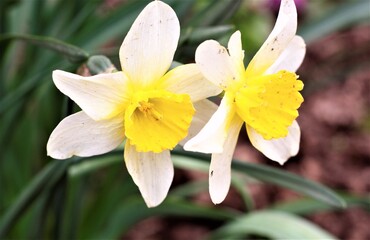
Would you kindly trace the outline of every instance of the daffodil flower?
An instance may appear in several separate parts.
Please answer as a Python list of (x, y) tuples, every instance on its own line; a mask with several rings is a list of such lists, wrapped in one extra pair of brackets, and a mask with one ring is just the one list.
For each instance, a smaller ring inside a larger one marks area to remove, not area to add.
[(185, 144), (185, 149), (207, 153), (212, 153), (212, 157), (209, 172), (209, 188), (212, 201), (217, 204), (223, 201), (230, 187), (231, 161), (241, 127), (245, 121), (248, 136), (253, 146), (269, 158), (282, 164), (290, 157), (296, 155), (299, 149), (300, 129), (296, 121), (298, 114), (297, 110), (304, 100), (299, 92), (303, 88), (303, 84), (295, 73), (302, 62), (305, 54), (305, 44), (303, 38), (296, 36), (297, 20), (296, 8), (293, 0), (282, 0), (279, 13), (275, 26), (270, 35), (251, 61), (245, 70), (243, 62), (244, 54), (241, 44), (241, 33), (237, 30), (230, 38), (227, 49), (214, 40), (208, 40), (202, 43), (196, 50), (196, 62), (206, 78), (224, 91), (224, 96), (218, 109), (200, 132)]
[(148, 207), (155, 207), (163, 201), (167, 194), (173, 178), (174, 171), (169, 152), (181, 141), (185, 141), (196, 134), (216, 109), (206, 98), (217, 94), (221, 91), (208, 82), (200, 72), (196, 64), (183, 65), (168, 71), (173, 59), (180, 33), (180, 26), (177, 16), (171, 7), (160, 1), (153, 1), (147, 5), (136, 19), (121, 46), (119, 53), (122, 71), (97, 75), (90, 77), (84, 77), (59, 70), (53, 71), (53, 80), (57, 88), (63, 93), (71, 98), (82, 110), (62, 120), (52, 133), (47, 144), (47, 154), (56, 159), (65, 159), (74, 155), (86, 157), (105, 153), (114, 149), (126, 139), (124, 157), (127, 169), (140, 191)]

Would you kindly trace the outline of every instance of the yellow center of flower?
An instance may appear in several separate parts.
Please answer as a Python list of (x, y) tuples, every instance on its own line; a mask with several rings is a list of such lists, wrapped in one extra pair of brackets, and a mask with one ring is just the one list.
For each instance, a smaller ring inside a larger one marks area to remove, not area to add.
[(260, 76), (246, 80), (233, 95), (237, 113), (245, 122), (253, 128), (267, 140), (285, 137), (288, 133), (288, 128), (298, 116), (298, 109), (303, 101), (303, 98), (299, 92), (303, 87), (302, 81), (298, 80), (298, 76), (294, 73), (286, 71), (279, 71), (278, 73), (269, 75)]
[(130, 144), (135, 145), (137, 151), (142, 152), (161, 152), (167, 149), (173, 149), (182, 139), (186, 137), (191, 121), (195, 111), (190, 98), (188, 94), (176, 94), (163, 90), (152, 90), (150, 91), (146, 91), (136, 92), (131, 101), (125, 112), (125, 134)]

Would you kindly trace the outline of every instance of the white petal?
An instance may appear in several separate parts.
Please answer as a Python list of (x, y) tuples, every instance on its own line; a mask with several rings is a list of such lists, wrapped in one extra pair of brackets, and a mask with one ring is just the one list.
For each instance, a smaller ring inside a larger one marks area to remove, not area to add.
[(295, 120), (292, 125), (288, 129), (289, 133), (288, 133), (287, 137), (273, 140), (266, 140), (259, 134), (253, 129), (249, 126), (247, 126), (247, 130), (249, 138), (253, 146), (264, 154), (265, 156), (274, 161), (276, 161), (282, 165), (291, 157), (296, 155), (298, 153), (300, 140), (300, 128), (297, 122)]
[(125, 146), (125, 151), (124, 156), (127, 169), (133, 180), (138, 187), (148, 207), (154, 207), (160, 204), (166, 197), (173, 179), (174, 174), (174, 170), (169, 151), (167, 150), (160, 153), (146, 152), (137, 152), (134, 146), (131, 146), (128, 139)]
[(184, 146), (184, 149), (188, 151), (202, 152), (205, 153), (222, 153), (223, 151), (224, 143), (227, 137), (228, 130), (229, 124), (235, 114), (235, 111), (231, 104), (229, 103), (227, 98), (224, 97), (222, 100), (220, 105), (216, 112), (213, 114), (211, 118), (201, 131), (193, 138), (188, 141)]
[(274, 63), (289, 44), (295, 35), (297, 27), (297, 13), (295, 5), (294, 0), (282, 0), (281, 3), (278, 17), (275, 25), (272, 31), (262, 46), (256, 54), (250, 63), (247, 68), (247, 75), (259, 75), (263, 73)]
[(207, 40), (198, 46), (195, 55), (195, 60), (201, 71), (204, 76), (210, 81), (222, 89), (224, 89), (229, 85), (231, 81), (239, 79), (242, 73), (238, 71), (238, 66), (234, 64), (234, 62), (228, 53), (225, 47), (221, 46), (217, 41), (211, 40)]
[(296, 72), (299, 67), (303, 61), (306, 51), (306, 46), (304, 41), (302, 37), (298, 36), (295, 36), (284, 51), (281, 54), (275, 62), (266, 72), (266, 74), (272, 74), (277, 72), (281, 70), (286, 70), (292, 72)]
[(210, 119), (212, 115), (217, 111), (218, 105), (206, 99), (197, 102), (193, 104), (196, 111), (193, 117), (191, 124), (189, 128), (187, 137), (180, 142), (179, 144), (183, 146), (185, 143), (199, 133), (200, 131)]
[(64, 159), (74, 156), (72, 155), (84, 157), (92, 156), (102, 154), (110, 151), (116, 148), (124, 140), (123, 118), (122, 116), (116, 117), (109, 120), (95, 121), (83, 112), (81, 111), (67, 117), (61, 121), (51, 134), (47, 144), (47, 154), (56, 159)]
[(217, 87), (210, 82), (204, 77), (200, 71), (199, 67), (195, 64), (186, 64), (175, 68), (168, 72), (163, 78), (161, 83), (165, 89), (175, 93), (183, 93), (188, 94), (193, 102), (194, 102), (213, 96), (218, 95), (222, 90)]
[(238, 68), (239, 73), (240, 72), (244, 72), (244, 61), (243, 63), (244, 56), (244, 52), (242, 48), (241, 35), (240, 31), (236, 31), (230, 38), (228, 44), (228, 50), (231, 57), (234, 63)]
[(180, 32), (180, 26), (176, 15), (172, 8), (166, 4), (160, 1), (153, 1), (147, 5), (136, 19), (123, 42), (119, 52), (122, 69), (129, 77), (132, 80), (145, 85), (155, 80), (159, 80), (169, 68), (173, 58), (178, 43)]
[(53, 73), (53, 80), (57, 88), (63, 93), (72, 99), (88, 115), (95, 120), (107, 119), (118, 115), (122, 109), (122, 105), (127, 101), (127, 86), (127, 77), (121, 72), (105, 74), (100, 74), (89, 77), (85, 77), (59, 70), (55, 70)]
[(212, 201), (214, 204), (218, 204), (222, 202), (226, 197), (230, 187), (231, 177), (231, 163), (233, 155), (236, 145), (241, 127), (244, 122), (236, 114), (230, 125), (229, 131), (223, 148), (223, 152), (218, 154), (212, 154), (211, 164), (209, 170), (209, 190)]

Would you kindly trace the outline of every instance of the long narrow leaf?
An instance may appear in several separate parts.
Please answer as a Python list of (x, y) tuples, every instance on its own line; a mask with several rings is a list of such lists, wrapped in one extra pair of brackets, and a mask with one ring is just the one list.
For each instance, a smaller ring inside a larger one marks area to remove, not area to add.
[(238, 214), (224, 209), (201, 206), (190, 202), (181, 201), (177, 199), (172, 199), (169, 197), (159, 206), (155, 208), (147, 208), (141, 197), (135, 197), (125, 202), (123, 202), (121, 206), (117, 208), (114, 215), (110, 217), (109, 221), (105, 224), (105, 228), (101, 230), (99, 236), (90, 236), (93, 238), (102, 239), (100, 238), (116, 239), (129, 230), (133, 225), (149, 216), (184, 216), (209, 219), (224, 221), (231, 220), (238, 216)]
[(300, 217), (291, 214), (275, 211), (260, 211), (258, 212), (251, 213), (239, 218), (232, 222), (223, 226), (211, 235), (210, 239), (225, 239), (237, 238), (250, 234), (276, 239), (335, 239), (335, 237), (317, 226)]
[(22, 98), (23, 103), (26, 99), (25, 100), (24, 96), (29, 93), (33, 90), (45, 79), (45, 75), (50, 72), (50, 80), (51, 78), (51, 71), (57, 67), (55, 66), (60, 66), (60, 64), (56, 64), (51, 66), (36, 74), (28, 79), (25, 79), (24, 81), (18, 88), (2, 97), (0, 100), (0, 116), (5, 113), (8, 108), (12, 106), (15, 102), (19, 102)]
[(53, 161), (42, 170), (24, 190), (17, 199), (8, 210), (1, 220), (0, 227), (0, 239), (4, 239), (6, 235), (19, 216), (22, 214), (45, 187), (57, 181), (70, 162), (66, 161), (62, 162)]
[[(294, 214), (305, 215), (312, 214), (316, 212), (335, 210), (337, 210), (330, 205), (322, 204), (322, 203), (312, 199), (300, 199), (300, 200), (281, 203), (271, 207), (271, 209), (276, 210), (282, 211)], [(370, 199), (365, 197), (361, 197), (348, 195), (342, 195), (342, 197), (345, 201), (349, 207), (360, 207), (370, 212)]]
[[(99, 157), (92, 156), (94, 157), (86, 158), (75, 157), (65, 161), (60, 161), (54, 160), (49, 163), (46, 167), (44, 167), (22, 192), (12, 205), (0, 220), (0, 239), (3, 239), (24, 211), (26, 211), (33, 202), (40, 194), (43, 190), (51, 188), (56, 186), (54, 186), (66, 172), (71, 165), (84, 163), (84, 161), (96, 159), (99, 159)], [(114, 151), (105, 155), (108, 157), (112, 155), (122, 154), (122, 151)]]
[(331, 12), (328, 13), (323, 17), (303, 27), (299, 33), (305, 40), (308, 43), (312, 42), (342, 28), (346, 27), (359, 22), (370, 22), (369, 1), (367, 0), (360, 0), (358, 1), (350, 1), (338, 7)]
[(241, 3), (241, 1), (239, 0), (221, 0), (219, 1), (209, 1), (209, 4), (201, 11), (195, 16), (192, 19), (188, 24), (188, 26), (209, 26), (218, 24), (224, 22), (237, 10)]
[(218, 26), (215, 26), (198, 28), (194, 28), (190, 27), (186, 28), (182, 31), (181, 36), (179, 41), (179, 45), (186, 41), (192, 42), (194, 43), (198, 43), (207, 39), (216, 39), (229, 33), (234, 29), (234, 26), (230, 25), (222, 25)]
[(67, 57), (70, 61), (75, 62), (80, 62), (84, 61), (88, 58), (89, 54), (82, 49), (78, 47), (64, 42), (54, 38), (49, 37), (45, 37), (33, 35), (17, 34), (5, 34), (0, 37), (0, 42), (5, 41), (21, 40), (31, 44), (46, 48), (61, 54)]
[(284, 187), (288, 188), (296, 192), (309, 196), (318, 200), (334, 206), (342, 208), (346, 205), (342, 198), (340, 197), (334, 192), (328, 188), (320, 184), (301, 177), (295, 174), (284, 171), (270, 167), (256, 164), (241, 162), (237, 161), (233, 161), (232, 165), (233, 169), (246, 173), (250, 176), (262, 181), (278, 185)]
[[(233, 169), (261, 181), (273, 184), (290, 189), (296, 192), (313, 198), (328, 204), (338, 207), (343, 208), (345, 205), (345, 203), (341, 197), (340, 197), (334, 192), (328, 188), (320, 184), (301, 177), (295, 174), (291, 173), (271, 167), (258, 164), (249, 163), (233, 160), (232, 165)], [(209, 157), (203, 154), (189, 153), (180, 150), (176, 150), (175, 153), (188, 157), (189, 162), (192, 161), (192, 162), (209, 161)]]

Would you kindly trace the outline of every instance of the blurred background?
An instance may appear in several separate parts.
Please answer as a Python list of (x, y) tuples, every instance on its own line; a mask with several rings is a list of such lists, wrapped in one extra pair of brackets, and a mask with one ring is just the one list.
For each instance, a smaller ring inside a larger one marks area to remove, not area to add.
[[(168, 198), (157, 208), (147, 209), (123, 162), (122, 150), (90, 159), (73, 158), (62, 162), (46, 157), (46, 143), (51, 132), (62, 119), (79, 108), (55, 88), (50, 75), (55, 68), (87, 75), (90, 69), (85, 64), (92, 55), (105, 55), (119, 68), (118, 49), (133, 21), (149, 1), (136, 0), (0, 0), (0, 239), (72, 239), (76, 238), (95, 239), (171, 239), (236, 238), (268, 239), (311, 236), (299, 231), (307, 228), (316, 233), (341, 239), (370, 239), (370, 75), (370, 0), (295, 0), (299, 13), (298, 32), (307, 42), (306, 58), (298, 72), (305, 85), (303, 93), (305, 99), (298, 120), (302, 130), (301, 148), (299, 154), (282, 166), (268, 160), (250, 145), (245, 131), (241, 132), (235, 155), (237, 162), (230, 192), (222, 204), (213, 206), (208, 193), (208, 159), (204, 156), (187, 156), (178, 148), (174, 153), (175, 177)], [(167, 0), (168, 4), (175, 10), (180, 20), (182, 31), (178, 49), (174, 60), (179, 63), (194, 62), (195, 48), (205, 39), (215, 39), (224, 45), (235, 30), (241, 30), (246, 65), (264, 41), (274, 25), (280, 4), (280, 0), (218, 0)], [(332, 200), (338, 195), (347, 203), (347, 208), (342, 208)], [(292, 173), (308, 179), (309, 183), (294, 177), (290, 178)]]

